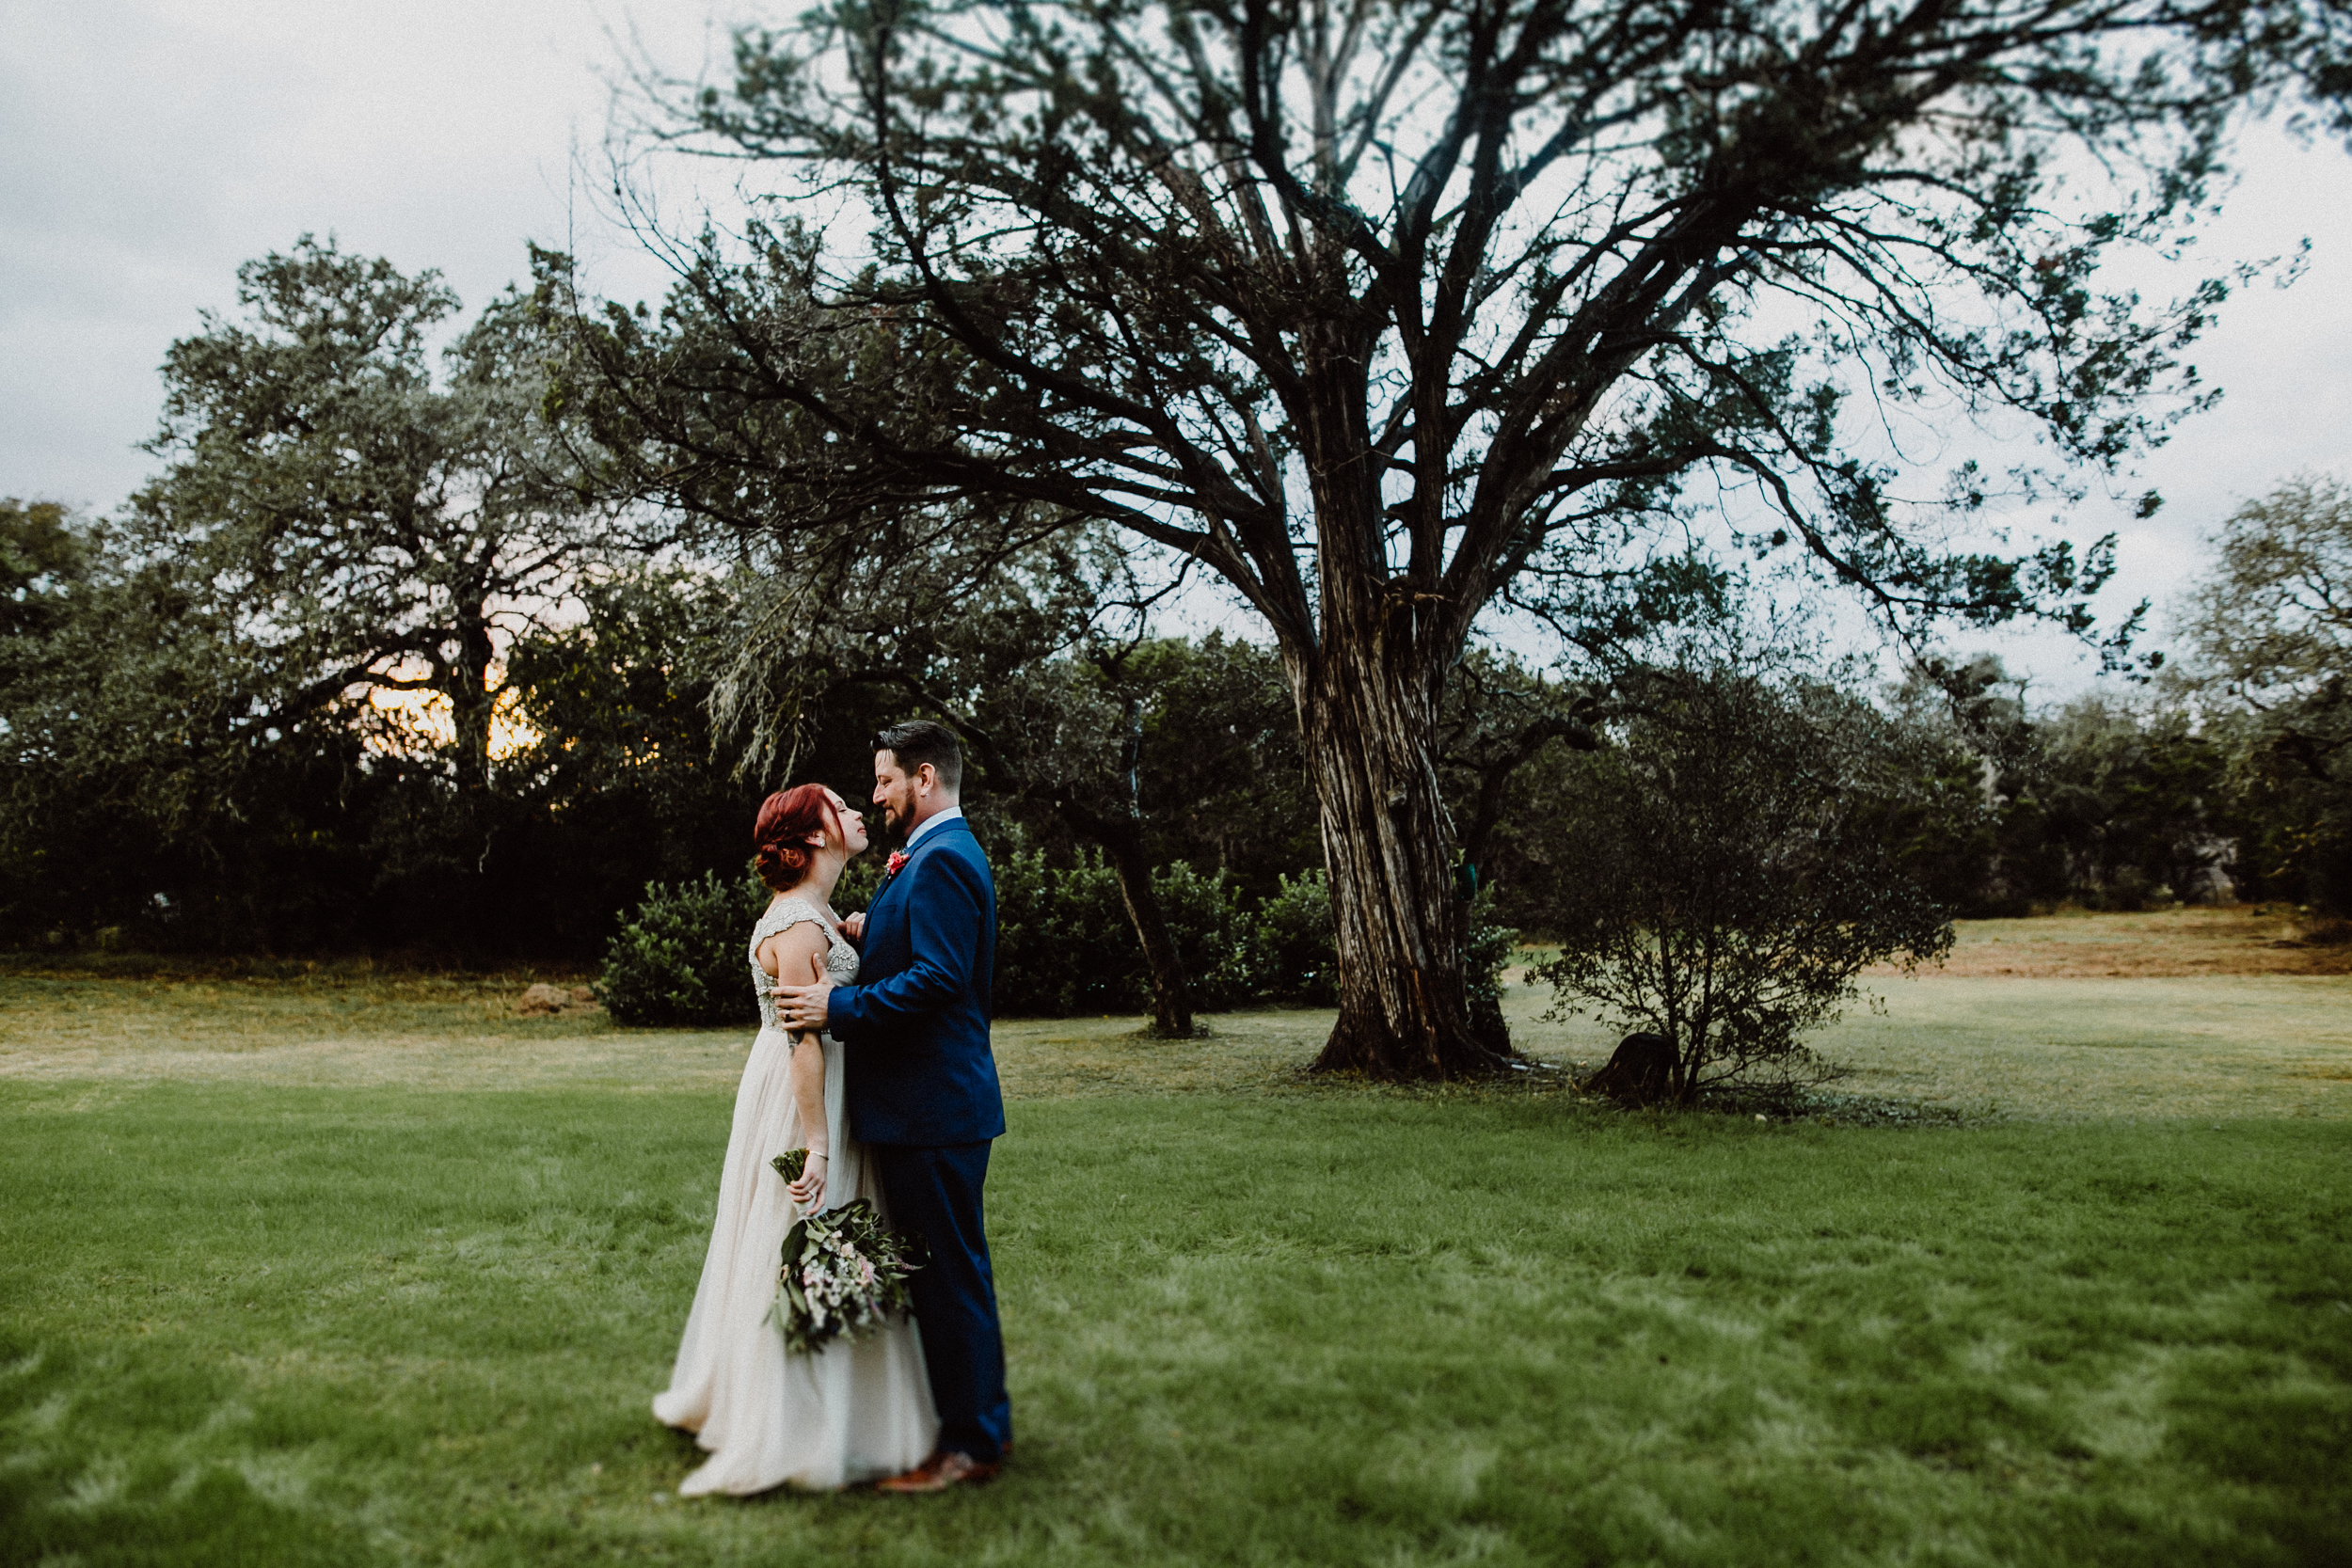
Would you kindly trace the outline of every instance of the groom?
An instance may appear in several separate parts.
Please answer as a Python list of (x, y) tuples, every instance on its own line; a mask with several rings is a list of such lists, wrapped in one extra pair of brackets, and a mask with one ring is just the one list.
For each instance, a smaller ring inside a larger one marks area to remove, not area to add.
[(894, 1225), (920, 1236), (930, 1257), (909, 1280), (941, 1429), (937, 1449), (917, 1469), (879, 1483), (884, 1492), (932, 1492), (994, 1478), (1011, 1436), (1003, 1352), (983, 1223), (982, 1192), (992, 1141), (1005, 1127), (989, 1034), (996, 904), (990, 868), (958, 805), (961, 752), (951, 731), (921, 720), (887, 728), (875, 737), (875, 802), (906, 843), (866, 911), (844, 923), (863, 953), (858, 984), (775, 988), (785, 1026), (797, 1031), (828, 1028), (844, 1046), (846, 1103), (850, 1132), (874, 1162)]

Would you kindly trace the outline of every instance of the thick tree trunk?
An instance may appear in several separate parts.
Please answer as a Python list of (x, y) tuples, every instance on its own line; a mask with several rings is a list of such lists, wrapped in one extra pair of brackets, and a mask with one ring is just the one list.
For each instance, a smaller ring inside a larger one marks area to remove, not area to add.
[[(1463, 962), (1467, 906), (1457, 900), (1445, 802), (1440, 800), (1434, 756), (1438, 673), (1403, 652), (1389, 657), (1380, 630), (1328, 624), (1328, 633), (1303, 684), (1300, 722), (1316, 790), (1337, 933), (1341, 997), (1339, 1021), (1314, 1066), (1317, 1071), (1353, 1071), (1386, 1080), (1454, 1080), (1492, 1074), (1510, 1059), (1471, 1029)], [(1407, 619), (1410, 606), (1399, 606), (1393, 619)]]
[(1385, 1080), (1452, 1080), (1493, 1074), (1510, 1060), (1471, 1028), (1463, 960), (1467, 909), (1456, 897), (1451, 825), (1436, 768), (1438, 698), (1460, 641), (1444, 610), (1436, 549), (1444, 531), (1410, 530), (1404, 538), (1410, 556), (1401, 572), (1391, 558), (1395, 516), (1385, 501), (1366, 417), (1372, 340), (1363, 319), (1310, 332), (1301, 425), (1315, 514), (1320, 614), (1313, 643), (1286, 638), (1283, 648), (1317, 799), (1335, 922), (1341, 998), (1338, 1022), (1313, 1066), (1316, 1071), (1352, 1071)]

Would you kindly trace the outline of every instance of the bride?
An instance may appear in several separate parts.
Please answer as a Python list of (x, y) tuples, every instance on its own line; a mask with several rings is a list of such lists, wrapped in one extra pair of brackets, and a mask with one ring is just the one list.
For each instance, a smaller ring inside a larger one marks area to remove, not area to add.
[[(680, 1496), (756, 1493), (784, 1484), (827, 1490), (908, 1471), (930, 1454), (939, 1429), (916, 1327), (911, 1321), (894, 1321), (868, 1337), (833, 1341), (813, 1354), (789, 1353), (771, 1318), (784, 1237), (797, 1216), (864, 1198), (883, 1211), (880, 1183), (844, 1125), (842, 1047), (828, 1035), (790, 1037), (775, 1022), (771, 987), (826, 979), (838, 986), (855, 979), (859, 957), (828, 898), (848, 860), (867, 847), (862, 816), (828, 788), (811, 784), (770, 796), (755, 818), (756, 868), (775, 895), (751, 935), (751, 974), (763, 1022), (739, 1086), (713, 1234), (669, 1386), (652, 1402), (660, 1420), (693, 1433), (710, 1458), (679, 1485)], [(803, 1147), (810, 1151), (803, 1176), (788, 1185), (770, 1163), (778, 1154)]]

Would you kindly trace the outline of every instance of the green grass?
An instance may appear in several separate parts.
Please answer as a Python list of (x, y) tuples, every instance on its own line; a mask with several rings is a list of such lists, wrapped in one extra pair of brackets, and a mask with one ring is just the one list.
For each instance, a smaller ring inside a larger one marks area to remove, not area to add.
[(0, 1552), (8, 1562), (149, 1563), (1785, 1563), (2335, 1562), (2352, 1535), (2352, 1132), (2343, 1120), (2010, 1122), (1904, 1131), (1613, 1116), (1563, 1096), (1129, 1092), (1016, 1102), (990, 1187), (1021, 1444), (996, 1487), (931, 1500), (853, 1496), (680, 1503), (668, 1497), (694, 1451), (651, 1419), (704, 1248), (729, 1098), (698, 1057), (668, 1078), (650, 1056), (608, 1080), (458, 1074), (442, 1086), (32, 1074), (0, 1085)]
[(1886, 1003), (1883, 1014), (1860, 1009), (1820, 1037), (1822, 1051), (1855, 1072), (1848, 1086), (1970, 1112), (2035, 1118), (2352, 1118), (2352, 980), (2343, 977), (2211, 976), (2169, 979), (1948, 978), (1879, 982)]
[[(0, 956), (0, 1082), (107, 1083), (173, 1081), (324, 1086), (733, 1088), (749, 1041), (745, 1031), (625, 1031), (598, 1012), (527, 1019), (514, 1010), (530, 975), (440, 976), (330, 970), (269, 976), (135, 970), (131, 978), (81, 969), (15, 970)], [(1883, 1013), (1861, 1007), (1817, 1040), (1823, 1053), (1856, 1070), (1847, 1088), (1975, 1116), (2061, 1119), (2155, 1117), (2352, 1119), (2352, 976), (2205, 975), (2190, 978), (2022, 978), (1974, 975), (1871, 979), (1885, 1000)], [(1178, 1092), (1290, 1094), (1331, 1026), (1329, 1010), (1272, 1008), (1209, 1017), (1210, 1038), (1176, 1043), (1141, 1038), (1139, 1018), (999, 1021), (993, 1037), (1008, 1093), (1018, 1100)], [(1549, 992), (1512, 985), (1502, 1000), (1519, 1047), (1552, 1062), (1598, 1063), (1615, 1037), (1591, 1019), (1548, 1020)]]

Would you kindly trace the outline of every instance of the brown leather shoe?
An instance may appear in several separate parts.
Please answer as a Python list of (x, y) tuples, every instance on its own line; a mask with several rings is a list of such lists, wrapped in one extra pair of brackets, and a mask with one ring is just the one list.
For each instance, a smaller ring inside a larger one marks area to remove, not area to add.
[(979, 1485), (993, 1480), (1002, 1468), (1001, 1462), (983, 1464), (960, 1451), (945, 1451), (933, 1454), (914, 1470), (876, 1482), (877, 1491), (898, 1494), (937, 1493), (963, 1484)]

